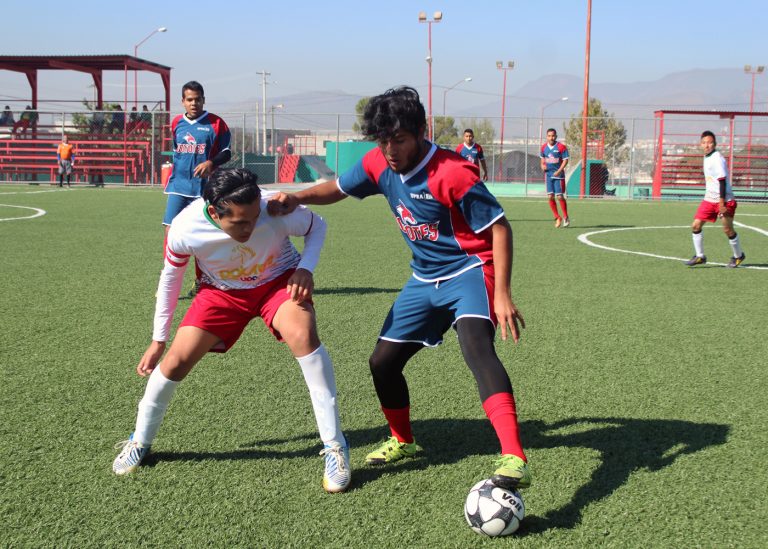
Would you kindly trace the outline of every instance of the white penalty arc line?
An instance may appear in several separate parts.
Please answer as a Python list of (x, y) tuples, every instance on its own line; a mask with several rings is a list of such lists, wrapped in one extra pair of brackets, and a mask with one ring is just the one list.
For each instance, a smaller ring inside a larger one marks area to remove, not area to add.
[(38, 208), (22, 206), (4, 204), (0, 204), (0, 207), (5, 207), (18, 208), (32, 210), (36, 213), (32, 215), (20, 217), (4, 218), (0, 218), (0, 222), (5, 221), (12, 221), (17, 220), (30, 219), (42, 216), (46, 214), (46, 211)]
[[(612, 228), (580, 234), (577, 238), (579, 241), (589, 246), (605, 250), (648, 257), (678, 261), (685, 261), (689, 258), (682, 258), (629, 250), (602, 245), (591, 241), (589, 237), (594, 235), (613, 232), (632, 230), (676, 229), (686, 229), (691, 227), (688, 224), (681, 226), (660, 226)], [(768, 231), (767, 231), (735, 222), (734, 224), (740, 227), (751, 229), (768, 236)], [(744, 265), (738, 268), (764, 270), (768, 270), (768, 267)], [(708, 264), (725, 266), (725, 263), (708, 262)]]

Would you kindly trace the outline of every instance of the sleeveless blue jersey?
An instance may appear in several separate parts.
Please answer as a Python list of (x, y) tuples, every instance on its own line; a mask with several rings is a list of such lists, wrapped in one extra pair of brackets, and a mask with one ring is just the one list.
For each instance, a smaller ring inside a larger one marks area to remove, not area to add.
[(220, 152), (230, 148), (231, 134), (224, 120), (213, 114), (205, 112), (195, 120), (190, 120), (184, 115), (179, 115), (172, 121), (171, 128), (173, 139), (173, 171), (165, 190), (165, 194), (176, 194), (188, 197), (200, 197), (205, 180), (201, 178), (192, 176), (197, 165), (213, 158)]
[(397, 174), (391, 169), (379, 147), (371, 150), (352, 168), (340, 177), (337, 183), (342, 192), (361, 199), (376, 194), (384, 194), (405, 240), (412, 252), (411, 266), (417, 279), (430, 282), (452, 278), (471, 268), (485, 264), (493, 264), (491, 225), (505, 214), (496, 199), (480, 180), (478, 167), (463, 160), (453, 152), (438, 148), (433, 144), (425, 158), (408, 174)]

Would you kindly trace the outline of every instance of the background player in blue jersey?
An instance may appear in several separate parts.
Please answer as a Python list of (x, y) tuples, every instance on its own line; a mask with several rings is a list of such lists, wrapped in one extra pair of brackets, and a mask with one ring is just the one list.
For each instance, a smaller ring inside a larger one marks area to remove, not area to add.
[[(194, 80), (182, 85), (182, 104), (186, 113), (174, 118), (171, 125), (173, 148), (173, 171), (164, 192), (168, 197), (163, 222), (166, 238), (172, 221), (185, 207), (201, 196), (206, 180), (217, 167), (229, 161), (231, 157), (230, 143), (231, 139), (230, 131), (223, 119), (204, 110), (205, 97), (202, 85)], [(196, 277), (195, 287), (189, 292), (188, 297), (193, 297), (200, 285)]]
[(519, 437), (516, 408), (509, 377), (494, 348), (495, 328), (500, 325), (502, 339), (518, 340), (524, 320), (511, 298), (512, 231), (499, 204), (482, 183), (477, 167), (425, 140), (426, 114), (415, 89), (400, 86), (371, 99), (363, 113), (363, 134), (379, 145), (336, 181), (329, 181), (291, 195), (277, 194), (271, 209), (290, 211), (300, 204), (331, 204), (351, 195), (360, 198), (383, 193), (407, 244), (411, 249), (413, 274), (392, 306), (369, 361), (374, 385), (392, 436), (365, 458), (369, 464), (383, 464), (410, 457), (420, 451), (411, 432), (409, 391), (403, 372), (407, 361), (425, 346), (437, 346), (450, 326), (456, 329), (463, 355), (476, 380), (483, 406), (500, 440), (502, 454), (491, 480), (505, 488), (524, 488), (530, 485), (531, 476)]
[[(565, 177), (564, 173), (569, 159), (568, 149), (564, 144), (557, 142), (557, 131), (551, 127), (547, 132), (547, 143), (543, 144), (540, 151), (541, 167), (545, 174), (547, 191), (550, 207), (554, 215), (556, 229), (561, 226), (568, 227), (570, 222), (567, 210), (567, 203), (564, 196), (565, 190)], [(558, 199), (562, 213), (561, 219), (554, 197)]]
[(463, 135), (464, 142), (457, 147), (456, 150), (462, 157), (476, 165), (480, 165), (482, 169), (482, 179), (486, 182), (488, 176), (487, 167), (482, 146), (474, 141), (474, 131), (470, 128), (466, 128)]
[(165, 190), (168, 197), (163, 223), (166, 228), (166, 234), (173, 220), (179, 212), (201, 195), (206, 180), (217, 167), (229, 161), (231, 157), (230, 143), (231, 139), (230, 131), (223, 119), (204, 110), (205, 97), (202, 85), (194, 80), (182, 85), (182, 104), (186, 113), (175, 117), (171, 124), (173, 147), (173, 171)]

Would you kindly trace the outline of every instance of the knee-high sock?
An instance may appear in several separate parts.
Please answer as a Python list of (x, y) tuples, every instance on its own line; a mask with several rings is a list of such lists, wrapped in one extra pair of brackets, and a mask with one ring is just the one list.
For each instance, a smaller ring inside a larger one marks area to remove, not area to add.
[(322, 345), (308, 355), (297, 358), (302, 370), (309, 392), (317, 425), (321, 440), (326, 444), (334, 442), (346, 447), (346, 441), (341, 428), (336, 399), (337, 392), (333, 365), (325, 347)]
[(519, 437), (516, 409), (514, 397), (511, 393), (497, 393), (487, 398), (483, 403), (483, 407), (495, 430), (501, 444), (501, 454), (514, 454), (527, 462), (527, 459), (524, 453)]
[(693, 232), (692, 235), (693, 243), (696, 255), (700, 257), (704, 257), (703, 244), (703, 234), (700, 230), (699, 232)]
[(172, 397), (179, 382), (170, 380), (164, 376), (158, 364), (152, 372), (147, 383), (144, 395), (139, 404), (136, 425), (133, 438), (144, 445), (151, 445), (158, 431)]
[(555, 218), (556, 219), (560, 217), (559, 213), (558, 212), (557, 205), (554, 196), (550, 196), (549, 199), (549, 205), (552, 211)]
[(559, 204), (564, 218), (568, 218), (567, 207), (567, 203), (565, 197), (561, 195), (559, 198)]
[(741, 248), (739, 238), (737, 233), (735, 233), (734, 236), (729, 238), (729, 243), (732, 249), (734, 257), (739, 258), (743, 252)]

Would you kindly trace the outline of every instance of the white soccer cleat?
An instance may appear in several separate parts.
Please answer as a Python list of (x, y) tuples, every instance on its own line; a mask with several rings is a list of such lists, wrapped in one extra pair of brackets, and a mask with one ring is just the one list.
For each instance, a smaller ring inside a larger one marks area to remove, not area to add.
[(349, 451), (348, 446), (342, 446), (337, 443), (329, 445), (326, 445), (319, 455), (325, 455), (325, 463), (324, 474), (322, 484), (325, 491), (331, 493), (337, 493), (345, 491), (348, 487), (351, 481), (351, 470), (349, 464)]
[(563, 221), (563, 227), (569, 227), (570, 223), (570, 221), (569, 217), (565, 217)]
[(116, 444), (114, 448), (123, 448), (113, 462), (112, 469), (115, 474), (122, 475), (134, 472), (139, 466), (144, 457), (148, 454), (151, 446), (145, 446), (133, 440), (133, 433), (129, 439)]

